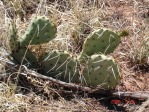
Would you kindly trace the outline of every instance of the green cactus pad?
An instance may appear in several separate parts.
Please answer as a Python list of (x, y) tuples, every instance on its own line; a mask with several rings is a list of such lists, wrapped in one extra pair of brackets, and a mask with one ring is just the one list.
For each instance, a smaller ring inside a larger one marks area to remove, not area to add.
[(67, 52), (53, 51), (49, 52), (51, 53), (45, 54), (44, 58), (43, 56), (43, 61), (42, 63), (44, 74), (51, 77), (67, 82), (73, 82), (78, 79), (78, 65), (77, 61), (70, 56)]
[(22, 48), (20, 49), (15, 50), (17, 51), (12, 51), (11, 55), (13, 58), (14, 62), (18, 63), (16, 64), (21, 64), (25, 65), (30, 68), (37, 68), (38, 63), (36, 59), (36, 58), (29, 49), (27, 51), (27, 48)]
[(89, 56), (90, 56), (96, 53), (101, 53), (108, 54), (113, 52), (120, 42), (120, 38), (117, 34), (113, 32), (108, 30), (107, 30), (102, 29), (95, 31), (90, 34), (86, 39), (83, 46), (83, 49), (79, 57), (81, 58), (86, 55)]
[(95, 86), (95, 87), (99, 85), (99, 86), (102, 85), (101, 87), (104, 88), (111, 88), (115, 87), (118, 83), (120, 79), (119, 71), (117, 65), (112, 58), (108, 57), (104, 55), (100, 55), (96, 54), (97, 55), (93, 55), (89, 58), (83, 73), (84, 78), (82, 79), (84, 79), (84, 83), (86, 83), (86, 84), (91, 86)]
[(16, 26), (13, 24), (10, 25), (9, 36), (8, 35), (9, 39), (8, 37), (9, 41), (9, 46), (12, 52), (13, 51), (14, 51), (18, 49), (19, 47), (19, 42), (17, 40), (17, 33)]
[(49, 42), (51, 40), (54, 38), (55, 38), (56, 34), (56, 26), (53, 25), (49, 20), (44, 17), (37, 17), (33, 18), (27, 29), (25, 33), (20, 41), (21, 46), (35, 45)]

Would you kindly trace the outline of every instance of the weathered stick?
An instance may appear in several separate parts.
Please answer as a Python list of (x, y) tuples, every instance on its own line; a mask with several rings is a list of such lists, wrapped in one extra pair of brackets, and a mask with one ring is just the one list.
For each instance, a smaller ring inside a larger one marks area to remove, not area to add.
[(111, 95), (110, 94), (117, 97), (128, 97), (136, 99), (147, 99), (149, 96), (149, 91), (145, 91), (133, 92), (115, 92), (111, 90), (111, 92), (109, 92), (110, 90), (103, 89), (99, 88), (92, 88), (79, 85), (78, 85), (71, 83), (67, 83), (59, 80), (53, 79), (53, 78), (42, 75), (34, 71), (30, 70), (26, 70), (26, 74), (20, 73), (23, 75), (29, 75), (43, 79), (48, 80), (61, 86), (71, 90), (78, 91), (84, 91), (90, 93), (103, 94), (107, 94)]
[(48, 80), (59, 85), (59, 86), (64, 87), (71, 90), (76, 91), (83, 91), (94, 94), (94, 93), (99, 94), (105, 94), (118, 97), (125, 97), (123, 98), (127, 97), (135, 99), (147, 99), (149, 96), (149, 91), (145, 91), (133, 92), (115, 92), (111, 90), (104, 89), (98, 88), (92, 88), (79, 85), (71, 83), (67, 83), (56, 79), (54, 79), (50, 77), (42, 75), (32, 70), (30, 70), (26, 69), (26, 73), (20, 73), (23, 75), (30, 75), (41, 79)]
[[(112, 90), (110, 90), (99, 88), (95, 88), (87, 87), (80, 85), (75, 84), (73, 83), (69, 83), (58, 80), (51, 77), (45, 76), (32, 70), (27, 69), (27, 67), (23, 66), (21, 67), (25, 69), (22, 69), (22, 70), (20, 74), (24, 76), (31, 76), (36, 78), (43, 79), (43, 80), (52, 82), (52, 83), (69, 90), (72, 91), (82, 91), (93, 94), (95, 93), (98, 94), (102, 94), (114, 96), (119, 97), (125, 97), (123, 98), (127, 97), (137, 99), (142, 99), (146, 100), (149, 96), (149, 91), (145, 91), (133, 92), (120, 92), (122, 91), (116, 92)], [(11, 62), (7, 62), (5, 61), (7, 63), (6, 65), (14, 66), (15, 65)], [(14, 69), (16, 72), (17, 70), (17, 68), (11, 68)], [(2, 57), (0, 60), (1, 61), (2, 61)], [(64, 92), (66, 91), (64, 90), (63, 90)]]
[(81, 91), (91, 92), (91, 88), (87, 87), (80, 86), (72, 83), (68, 83), (55, 79), (54, 78), (42, 75), (32, 70), (25, 69), (27, 70), (23, 71), (27, 73), (21, 73), (21, 75), (28, 76), (30, 75), (31, 76), (42, 79), (50, 81), (53, 83), (60, 85), (58, 86), (64, 86), (62, 87), (68, 88), (72, 90), (83, 90)]
[(146, 107), (149, 106), (149, 95), (148, 98), (141, 106), (140, 105), (137, 111), (135, 112), (144, 112)]
[(119, 97), (128, 97), (136, 99), (147, 99), (149, 96), (149, 91), (139, 91), (137, 92), (114, 92), (113, 95)]

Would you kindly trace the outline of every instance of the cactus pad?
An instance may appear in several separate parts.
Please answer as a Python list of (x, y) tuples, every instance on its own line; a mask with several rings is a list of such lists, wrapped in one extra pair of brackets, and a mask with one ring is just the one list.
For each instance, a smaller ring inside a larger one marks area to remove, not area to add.
[(78, 64), (76, 60), (71, 57), (67, 52), (53, 51), (51, 51), (51, 52), (47, 54), (43, 57), (43, 61), (42, 63), (44, 74), (51, 77), (56, 78), (63, 81), (68, 82), (74, 82), (74, 80), (77, 80), (78, 74), (78, 67), (77, 69), (78, 65), (76, 64)]
[(12, 23), (10, 26), (9, 34), (8, 38), (9, 36), (9, 46), (11, 50), (12, 51), (16, 51), (19, 47), (19, 42), (17, 40), (17, 33), (16, 26)]
[(26, 46), (35, 44), (34, 45), (45, 43), (48, 42), (54, 38), (55, 38), (56, 32), (56, 28), (49, 20), (44, 17), (37, 17), (33, 18), (27, 29), (25, 33), (20, 41), (21, 46)]
[(110, 88), (115, 87), (118, 83), (120, 78), (119, 73), (119, 71), (117, 65), (112, 58), (108, 57), (104, 55), (95, 54), (97, 55), (93, 55), (89, 58), (83, 73), (84, 78), (84, 82), (88, 85), (95, 86), (102, 85), (103, 88)]
[(96, 53), (101, 53), (108, 54), (113, 52), (120, 42), (120, 37), (115, 33), (111, 31), (107, 30), (106, 30), (100, 29), (102, 30), (98, 30), (91, 33), (86, 39), (83, 46), (83, 49), (79, 57), (82, 58), (80, 57), (86, 56), (84, 55), (90, 56)]
[(37, 68), (38, 63), (36, 59), (36, 58), (29, 49), (27, 51), (27, 48), (23, 48), (19, 49), (15, 51), (14, 50), (11, 54), (13, 58), (14, 62), (16, 62), (16, 63), (25, 65), (30, 68)]

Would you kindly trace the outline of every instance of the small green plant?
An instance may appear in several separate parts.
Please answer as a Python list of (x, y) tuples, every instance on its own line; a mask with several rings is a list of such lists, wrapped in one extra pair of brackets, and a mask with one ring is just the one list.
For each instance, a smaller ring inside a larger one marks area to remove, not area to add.
[(44, 54), (39, 62), (36, 57), (28, 47), (30, 45), (36, 45), (49, 42), (51, 40), (55, 38), (56, 32), (56, 28), (49, 20), (44, 17), (35, 17), (31, 22), (25, 33), (22, 38), (21, 37), (18, 41), (16, 38), (17, 38), (17, 33), (15, 27), (16, 26), (12, 26), (10, 32), (9, 41), (11, 50), (11, 54), (14, 59), (19, 64), (25, 64), (29, 63), (30, 64), (30, 68), (38, 67), (40, 64), (43, 69), (43, 70), (42, 74), (61, 80), (68, 82), (75, 82), (73, 83), (79, 82), (88, 86), (93, 86), (95, 87), (102, 84), (104, 88), (111, 88), (115, 87), (118, 83), (120, 78), (119, 71), (117, 65), (112, 57), (111, 58), (105, 55), (113, 52), (120, 42), (120, 37), (115, 33), (111, 31), (102, 29), (99, 30), (91, 33), (86, 39), (83, 46), (82, 52), (76, 57), (75, 57), (64, 51), (53, 50), (49, 52)]
[(129, 35), (129, 31), (125, 29), (121, 31), (120, 30), (119, 35), (120, 37), (124, 37)]

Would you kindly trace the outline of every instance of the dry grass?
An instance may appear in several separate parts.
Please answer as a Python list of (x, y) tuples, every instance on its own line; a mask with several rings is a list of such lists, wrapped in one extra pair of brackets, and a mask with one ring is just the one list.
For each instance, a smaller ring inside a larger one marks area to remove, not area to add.
[[(19, 87), (17, 87), (17, 94), (16, 91), (16, 86), (14, 85), (8, 85), (2, 82), (3, 83), (0, 83), (0, 103), (1, 112), (36, 112), (38, 111), (43, 112), (73, 112), (71, 111), (76, 112), (81, 111), (79, 112), (85, 111), (83, 112), (88, 111), (88, 105), (86, 105), (87, 99), (78, 99), (76, 98), (72, 101), (67, 101), (60, 97), (58, 100), (54, 100), (51, 95), (51, 98), (45, 99), (47, 98), (41, 95), (37, 95), (31, 91), (29, 92), (31, 93), (23, 95), (22, 93), (18, 93), (19, 89)], [(88, 103), (91, 105), (89, 101)], [(98, 109), (100, 109), (99, 107)]]
[[(0, 45), (1, 47), (0, 52), (0, 56), (5, 58), (7, 54), (3, 49), (6, 49), (9, 53), (8, 38), (8, 33), (9, 25), (11, 21), (15, 21), (16, 25), (18, 29), (18, 34), (20, 37), (24, 33), (26, 29), (28, 24), (33, 16), (40, 15), (45, 15), (56, 25), (58, 30), (57, 37), (49, 43), (42, 46), (42, 49), (48, 49), (46, 50), (54, 49), (65, 50), (75, 55), (80, 53), (84, 39), (91, 31), (101, 28), (107, 28), (119, 33), (125, 30), (129, 32), (129, 36), (122, 37), (121, 43), (115, 52), (111, 54), (115, 59), (119, 65), (121, 73), (123, 77), (121, 84), (116, 88), (119, 90), (134, 91), (149, 90), (149, 72), (149, 41), (149, 26), (148, 28), (149, 20), (149, 11), (148, 6), (149, 2), (142, 0), (130, 0), (128, 1), (122, 0), (63, 0), (24, 0), (2, 0), (0, 3)], [(91, 109), (94, 110), (99, 110), (102, 108), (91, 108), (91, 103), (84, 102), (84, 99), (78, 98), (75, 99), (75, 102), (71, 101), (67, 101), (62, 98), (55, 100), (53, 98), (47, 99), (42, 96), (37, 95), (32, 91), (28, 94), (23, 95), (19, 88), (14, 85), (8, 84), (1, 82), (0, 85), (0, 105), (1, 111), (6, 111), (10, 112), (17, 111), (27, 111), (31, 112), (38, 111), (42, 112), (49, 111), (47, 112), (54, 111), (61, 111), (59, 112), (66, 111), (74, 112), (77, 111), (87, 111)], [(3, 64), (2, 62), (0, 65), (1, 70), (0, 72), (2, 75), (6, 75)], [(35, 49), (38, 50), (39, 48)]]

